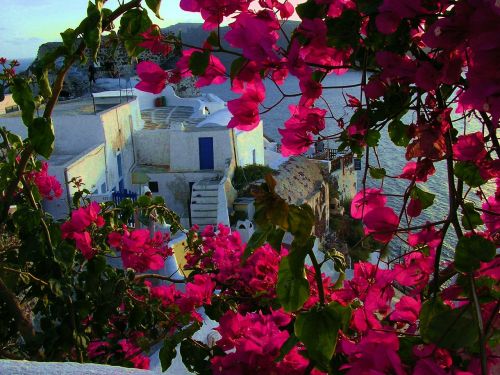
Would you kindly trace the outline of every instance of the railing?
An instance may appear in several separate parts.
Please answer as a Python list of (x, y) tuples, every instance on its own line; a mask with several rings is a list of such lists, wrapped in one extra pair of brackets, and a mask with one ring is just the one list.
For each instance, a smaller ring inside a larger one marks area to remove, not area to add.
[(125, 190), (112, 193), (112, 198), (115, 203), (118, 204), (125, 199), (129, 198), (133, 200), (131, 201), (136, 201), (137, 199), (137, 193), (129, 191)]

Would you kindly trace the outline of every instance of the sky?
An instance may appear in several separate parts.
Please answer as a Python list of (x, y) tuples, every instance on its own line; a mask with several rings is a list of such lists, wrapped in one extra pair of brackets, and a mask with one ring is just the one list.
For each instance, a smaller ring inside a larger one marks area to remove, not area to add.
[[(45, 42), (60, 41), (59, 33), (69, 28), (76, 28), (86, 15), (88, 0), (0, 0), (0, 57), (5, 57), (9, 59), (21, 59), (34, 58), (40, 45)], [(151, 20), (162, 28), (181, 22), (204, 22), (199, 13), (187, 12), (181, 10), (179, 6), (180, 0), (163, 0), (160, 12), (163, 20), (158, 19), (150, 12)], [(110, 9), (115, 9), (118, 5), (118, 0), (108, 0), (104, 6)], [(306, 0), (290, 0), (292, 4), (300, 3)]]
[[(40, 44), (52, 41), (60, 41), (59, 33), (69, 28), (75, 28), (86, 15), (87, 0), (0, 0), (0, 57), (5, 57), (9, 59), (19, 59), (35, 57)], [(203, 22), (198, 13), (185, 12), (180, 9), (178, 0), (162, 0), (161, 14), (164, 20), (159, 20), (151, 13), (152, 21), (163, 27), (182, 22)], [(114, 10), (118, 4), (118, 0), (108, 0), (104, 6)]]

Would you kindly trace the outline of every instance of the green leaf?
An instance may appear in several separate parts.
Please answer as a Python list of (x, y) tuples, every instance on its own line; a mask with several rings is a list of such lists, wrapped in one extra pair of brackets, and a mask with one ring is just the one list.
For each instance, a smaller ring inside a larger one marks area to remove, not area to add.
[(386, 172), (385, 168), (379, 168), (369, 167), (369, 172), (371, 177), (375, 179), (380, 179), (385, 177), (386, 176)]
[(455, 165), (454, 172), (456, 176), (464, 181), (465, 183), (471, 187), (478, 187), (482, 185), (486, 182), (481, 176), (479, 170), (475, 164), (471, 162), (457, 162)]
[(248, 258), (253, 252), (253, 251), (262, 246), (265, 242), (269, 234), (273, 230), (273, 226), (268, 226), (264, 228), (258, 228), (252, 235), (248, 241), (242, 258), (242, 262), (245, 262)]
[(283, 360), (283, 359), (293, 348), (296, 344), (300, 342), (300, 340), (296, 337), (294, 333), (292, 333), (282, 346), (280, 349), (280, 353), (278, 357), (275, 360), (275, 362), (279, 362)]
[(309, 284), (304, 271), (301, 276), (291, 270), (289, 255), (281, 259), (279, 267), (277, 289), (278, 300), (285, 310), (291, 312), (300, 309), (309, 297)]
[(297, 317), (294, 327), (295, 334), (305, 346), (307, 350), (308, 357), (316, 362), (322, 370), (328, 370), (330, 361), (335, 351), (339, 329), (346, 326), (350, 318), (350, 309), (335, 302), (333, 302), (326, 306), (300, 313)]
[(43, 117), (39, 117), (34, 119), (28, 127), (28, 137), (35, 151), (46, 158), (49, 158), (54, 148), (54, 144), (55, 138), (53, 125), (52, 120)]
[(87, 47), (90, 51), (93, 60), (96, 60), (97, 54), (101, 43), (102, 23), (102, 15), (101, 11), (102, 7), (102, 2), (98, 1), (95, 4), (89, 1), (87, 9), (87, 18), (84, 19), (80, 25), (81, 30), (83, 33), (83, 39)]
[(74, 29), (70, 28), (69, 28), (64, 31), (65, 32), (60, 33), (63, 43), (66, 48), (68, 52), (72, 53), (73, 51), (76, 40), (76, 34)]
[(414, 199), (416, 199), (420, 201), (422, 206), (422, 209), (425, 209), (429, 207), (433, 204), (435, 197), (435, 195), (431, 193), (425, 191), (421, 189), (417, 186), (414, 186), (412, 190), (411, 189), (410, 197)]
[(295, 9), (297, 14), (302, 20), (306, 19), (323, 18), (326, 14), (326, 7), (318, 4), (313, 0), (308, 0), (307, 2), (297, 5)]
[(239, 57), (232, 61), (230, 69), (230, 75), (231, 81), (238, 75), (241, 70), (248, 62), (249, 61), (245, 58), (243, 57)]
[(333, 18), (328, 18), (326, 22), (328, 30), (327, 34), (329, 43), (329, 45), (339, 48), (353, 48), (359, 44), (360, 36), (359, 32), (361, 21), (361, 16), (357, 10), (344, 9), (339, 17)]
[(458, 271), (465, 272), (472, 272), (480, 267), (480, 262), (488, 262), (492, 260), (496, 253), (495, 245), (490, 241), (481, 236), (475, 234), (469, 237), (463, 237), (459, 239), (455, 251), (455, 267)]
[(389, 136), (393, 143), (398, 146), (405, 147), (409, 144), (410, 140), (409, 131), (409, 126), (405, 125), (399, 120), (395, 120), (390, 123), (388, 127)]
[(315, 221), (314, 213), (311, 207), (306, 204), (300, 206), (292, 205), (289, 206), (288, 217), (288, 231), (294, 235), (295, 239), (302, 240), (308, 240), (314, 225), (314, 219)]
[[(217, 32), (213, 31), (208, 35), (207, 41), (211, 46), (216, 47), (220, 47), (219, 41), (219, 37)], [(239, 58), (234, 61), (241, 59), (243, 58)]]
[(468, 230), (472, 230), (478, 226), (483, 224), (483, 222), (479, 213), (474, 209), (475, 207), (473, 203), (469, 202), (464, 204), (462, 211), (463, 216), (461, 221), (464, 228)]
[(162, 20), (164, 19), (160, 16), (160, 12), (161, 0), (146, 0), (146, 3), (149, 8), (153, 11), (157, 18), (158, 18)]
[(120, 21), (119, 36), (123, 40), (125, 48), (130, 56), (138, 56), (144, 49), (138, 45), (144, 41), (140, 34), (146, 32), (150, 27), (152, 23), (149, 17), (146, 9), (141, 10), (136, 8), (128, 11), (121, 17)]
[(189, 68), (193, 74), (194, 75), (199, 76), (204, 74), (209, 63), (210, 59), (210, 53), (208, 52), (204, 52), (196, 51), (191, 54), (189, 61)]
[(279, 228), (275, 228), (268, 234), (267, 241), (269, 244), (274, 249), (278, 252), (282, 251), (281, 250), (282, 241), (286, 232), (283, 229)]
[(180, 353), (182, 357), (183, 362), (187, 369), (192, 373), (203, 375), (208, 375), (212, 374), (209, 358), (210, 358), (210, 351), (208, 347), (202, 343), (198, 341), (185, 340), (181, 342)]
[(165, 372), (171, 365), (173, 359), (175, 358), (176, 354), (176, 349), (177, 343), (176, 341), (169, 338), (168, 338), (164, 340), (163, 345), (159, 352), (159, 357), (162, 369), (162, 372)]
[(22, 117), (23, 123), (27, 126), (29, 126), (33, 120), (35, 109), (35, 103), (33, 98), (33, 94), (31, 89), (27, 82), (23, 79), (19, 77), (15, 77), (13, 80), (13, 83), (10, 87), (14, 101), (18, 104), (22, 112)]
[(54, 256), (56, 261), (67, 269), (70, 270), (73, 265), (74, 257), (75, 259), (76, 250), (74, 246), (66, 242), (62, 242), (57, 246), (55, 247), (54, 252)]
[(470, 304), (460, 308), (452, 309), (437, 298), (425, 302), (422, 307), (420, 314), (420, 332), (425, 343), (433, 343), (441, 347), (454, 350), (470, 347), (476, 344), (478, 340), (478, 335), (476, 325), (472, 313)]

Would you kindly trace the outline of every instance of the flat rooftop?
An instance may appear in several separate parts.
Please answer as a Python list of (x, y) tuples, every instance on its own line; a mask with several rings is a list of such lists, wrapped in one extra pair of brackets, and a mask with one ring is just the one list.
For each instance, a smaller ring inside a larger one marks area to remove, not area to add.
[[(91, 97), (84, 97), (63, 101), (59, 101), (56, 105), (53, 112), (53, 116), (62, 116), (95, 115), (108, 109), (132, 101), (136, 97), (132, 97), (122, 97), (121, 102), (105, 103), (104, 107), (98, 100), (95, 101), (96, 109), (94, 112), (94, 102)], [(0, 117), (5, 118), (21, 117), (21, 111), (20, 111), (10, 112), (5, 114), (1, 114)], [(38, 110), (39, 115), (42, 115), (46, 105), (42, 105)]]

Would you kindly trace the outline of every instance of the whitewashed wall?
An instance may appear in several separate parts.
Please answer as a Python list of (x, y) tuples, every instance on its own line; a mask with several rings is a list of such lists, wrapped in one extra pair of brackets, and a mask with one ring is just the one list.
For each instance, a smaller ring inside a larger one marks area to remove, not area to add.
[(137, 164), (150, 165), (170, 165), (170, 129), (145, 129), (134, 133), (134, 141), (137, 159)]
[(211, 171), (205, 172), (168, 173), (147, 173), (150, 180), (158, 182), (159, 192), (152, 195), (161, 195), (165, 200), (167, 207), (171, 209), (186, 220), (189, 216), (188, 207), (188, 201), (190, 197), (190, 193), (189, 182), (197, 182), (201, 180), (215, 177), (218, 173)]
[(233, 153), (231, 145), (230, 134), (226, 128), (222, 127), (214, 127), (201, 130), (190, 130), (184, 131), (175, 129), (171, 129), (170, 138), (171, 161), (170, 166), (171, 171), (200, 171), (199, 152), (199, 138), (204, 137), (213, 137), (214, 161), (214, 170), (221, 171), (225, 170), (227, 160), (231, 158)]
[(262, 120), (257, 127), (251, 131), (235, 131), (237, 160), (238, 160), (238, 166), (243, 166), (253, 164), (253, 150), (255, 150), (255, 164), (265, 165), (264, 149), (263, 126)]

